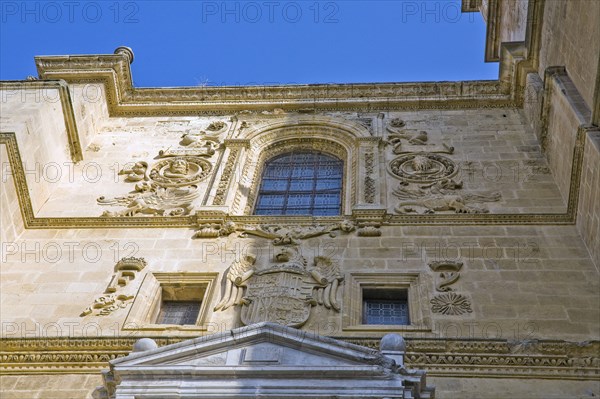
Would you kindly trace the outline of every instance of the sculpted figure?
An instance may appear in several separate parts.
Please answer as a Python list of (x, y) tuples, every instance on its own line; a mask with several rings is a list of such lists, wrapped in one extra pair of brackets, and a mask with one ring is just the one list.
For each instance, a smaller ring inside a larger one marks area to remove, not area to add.
[(186, 178), (188, 171), (188, 162), (182, 159), (176, 159), (171, 162), (169, 166), (164, 172), (164, 176), (170, 178)]
[(440, 211), (453, 211), (456, 213), (488, 213), (488, 209), (474, 207), (466, 205), (464, 200), (461, 196), (455, 195), (448, 195), (446, 196), (437, 196), (428, 198), (405, 201), (401, 201), (395, 208), (395, 212), (400, 214), (414, 212), (416, 211), (409, 206), (418, 206), (426, 209), (424, 213), (432, 213)]
[(225, 291), (220, 302), (215, 306), (214, 311), (225, 310), (232, 306), (241, 304), (245, 283), (254, 273), (254, 265), (256, 261), (256, 256), (251, 254), (245, 256), (240, 260), (233, 263), (230, 267), (226, 277), (226, 282)]
[(421, 155), (416, 155), (412, 161), (412, 166), (415, 172), (426, 172), (430, 170), (433, 166), (433, 164), (430, 159), (426, 157)]

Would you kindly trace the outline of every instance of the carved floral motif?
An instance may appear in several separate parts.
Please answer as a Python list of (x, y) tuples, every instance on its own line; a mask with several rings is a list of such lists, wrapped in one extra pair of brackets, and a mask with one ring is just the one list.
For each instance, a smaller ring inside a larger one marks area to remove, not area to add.
[(213, 205), (223, 205), (225, 202), (225, 198), (233, 173), (240, 151), (238, 148), (232, 148), (230, 152), (226, 163), (220, 178), (217, 188), (214, 200), (213, 201)]
[(365, 155), (365, 171), (366, 175), (364, 181), (364, 198), (365, 202), (371, 204), (375, 202), (375, 196), (376, 192), (375, 181), (372, 176), (374, 172), (374, 152), (367, 152)]
[(431, 300), (432, 307), (431, 308), (433, 313), (440, 313), (444, 315), (459, 315), (472, 312), (470, 300), (463, 295), (452, 292), (438, 295)]
[(213, 134), (217, 134), (222, 132), (225, 131), (228, 126), (225, 122), (221, 121), (217, 121), (210, 123), (206, 129), (208, 131), (212, 133)]
[(382, 235), (381, 227), (381, 223), (375, 222), (360, 222), (357, 231), (357, 235), (360, 237), (378, 237)]

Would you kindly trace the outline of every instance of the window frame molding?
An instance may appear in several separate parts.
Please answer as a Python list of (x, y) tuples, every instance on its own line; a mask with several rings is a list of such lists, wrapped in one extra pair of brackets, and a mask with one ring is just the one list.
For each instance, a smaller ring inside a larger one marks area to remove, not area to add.
[(239, 182), (229, 188), (236, 192), (230, 207), (232, 215), (253, 216), (260, 187), (265, 162), (278, 155), (292, 151), (317, 151), (337, 158), (343, 162), (342, 199), (340, 217), (352, 215), (353, 208), (361, 202), (359, 192), (363, 191), (358, 177), (362, 175), (363, 153), (364, 142), (371, 142), (372, 148), (377, 148), (381, 140), (366, 127), (354, 121), (325, 116), (309, 115), (286, 116), (277, 118), (252, 120), (261, 116), (245, 118), (241, 123), (250, 127), (235, 130), (234, 136), (229, 140), (232, 144), (242, 139), (246, 144), (241, 155), (237, 159), (239, 171), (244, 171)]
[[(343, 299), (342, 332), (349, 332), (432, 332), (432, 326), (431, 312), (429, 308), (429, 297), (428, 288), (431, 284), (431, 279), (427, 274), (417, 272), (395, 273), (373, 273), (351, 272), (346, 275), (346, 280)], [(410, 325), (377, 325), (363, 324), (363, 289), (406, 289)]]
[[(347, 179), (347, 160), (341, 157), (345, 155), (341, 147), (336, 148), (337, 144), (333, 142), (328, 142), (324, 140), (318, 139), (313, 140), (309, 143), (304, 143), (292, 139), (283, 142), (278, 141), (261, 153), (259, 160), (258, 168), (256, 172), (258, 177), (250, 192), (248, 199), (249, 214), (255, 216), (276, 216), (274, 215), (256, 215), (255, 213), (266, 164), (270, 161), (281, 155), (294, 152), (300, 152), (321, 153), (334, 158), (342, 163), (342, 181), (340, 211), (339, 215), (332, 215), (333, 217), (344, 215), (346, 197)], [(308, 214), (306, 215), (276, 215), (279, 216), (293, 216), (324, 217), (322, 216)], [(334, 150), (327, 148), (329, 146), (333, 146)]]
[[(214, 289), (219, 273), (213, 272), (154, 272), (146, 274), (130, 309), (123, 325), (123, 330), (144, 330), (157, 331), (174, 330), (197, 331), (209, 331), (207, 321), (209, 317), (210, 303), (212, 302)], [(162, 290), (164, 286), (171, 286), (173, 285), (206, 285), (197, 320), (195, 325), (186, 325), (158, 324), (156, 318), (158, 314), (162, 300)]]

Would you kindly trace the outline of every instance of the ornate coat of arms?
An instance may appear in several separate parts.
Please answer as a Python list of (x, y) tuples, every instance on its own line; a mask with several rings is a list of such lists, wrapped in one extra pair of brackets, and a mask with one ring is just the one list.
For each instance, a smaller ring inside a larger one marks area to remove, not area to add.
[(311, 307), (321, 305), (339, 312), (340, 308), (337, 299), (338, 286), (343, 279), (339, 271), (339, 266), (329, 258), (321, 256), (315, 258), (312, 266), (308, 266), (307, 261), (295, 248), (283, 247), (274, 258), (275, 262), (261, 267), (256, 265), (256, 256), (248, 255), (241, 260), (234, 262), (230, 267), (226, 277), (225, 288), (222, 299), (215, 307), (214, 311), (225, 310), (232, 306), (241, 306), (241, 321), (247, 325), (265, 321), (273, 322), (292, 327), (300, 327), (309, 319)]

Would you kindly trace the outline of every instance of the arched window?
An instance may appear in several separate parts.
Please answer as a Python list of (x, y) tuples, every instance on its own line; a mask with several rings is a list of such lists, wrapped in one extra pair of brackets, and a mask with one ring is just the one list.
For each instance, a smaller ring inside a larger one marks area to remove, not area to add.
[(307, 151), (293, 151), (275, 157), (266, 162), (262, 176), (261, 184), (255, 209), (255, 215), (296, 215), (335, 216), (341, 213), (343, 167), (342, 161), (334, 157), (319, 152)]

